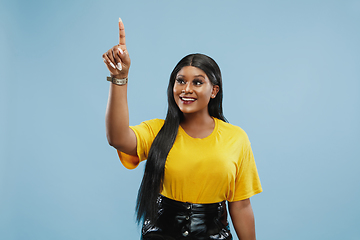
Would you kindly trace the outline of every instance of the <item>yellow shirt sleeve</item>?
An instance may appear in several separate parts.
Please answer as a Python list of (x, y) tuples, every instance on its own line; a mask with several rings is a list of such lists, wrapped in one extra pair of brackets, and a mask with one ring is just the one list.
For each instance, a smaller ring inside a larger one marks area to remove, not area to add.
[(249, 141), (247, 148), (246, 146), (243, 150), (242, 157), (241, 157), (237, 168), (237, 172), (235, 180), (235, 192), (230, 202), (243, 200), (249, 198), (254, 195), (262, 192), (262, 189), (258, 173), (253, 154), (250, 143)]
[(141, 161), (146, 160), (151, 147), (153, 141), (163, 125), (164, 120), (158, 119), (154, 119), (147, 121), (143, 122), (139, 125), (129, 127), (135, 132), (137, 143), (137, 156), (129, 155), (118, 150), (118, 155), (122, 164), (129, 169), (133, 169), (137, 167)]

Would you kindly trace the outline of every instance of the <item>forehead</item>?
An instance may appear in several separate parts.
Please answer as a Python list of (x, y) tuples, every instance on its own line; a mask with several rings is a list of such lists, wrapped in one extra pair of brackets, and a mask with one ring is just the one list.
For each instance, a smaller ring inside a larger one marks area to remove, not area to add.
[(177, 76), (190, 77), (196, 77), (203, 76), (204, 78), (208, 78), (207, 77), (206, 73), (202, 70), (196, 67), (192, 66), (184, 66), (177, 74)]

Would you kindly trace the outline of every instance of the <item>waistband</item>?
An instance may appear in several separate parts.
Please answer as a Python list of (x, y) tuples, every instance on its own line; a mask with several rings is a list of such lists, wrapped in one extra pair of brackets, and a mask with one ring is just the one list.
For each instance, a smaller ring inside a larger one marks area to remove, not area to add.
[(198, 204), (186, 202), (177, 201), (166, 197), (160, 194), (157, 200), (157, 201), (159, 205), (164, 207), (168, 206), (179, 211), (183, 211), (202, 212), (213, 212), (221, 210), (221, 208), (225, 205), (225, 201), (216, 203), (202, 204)]

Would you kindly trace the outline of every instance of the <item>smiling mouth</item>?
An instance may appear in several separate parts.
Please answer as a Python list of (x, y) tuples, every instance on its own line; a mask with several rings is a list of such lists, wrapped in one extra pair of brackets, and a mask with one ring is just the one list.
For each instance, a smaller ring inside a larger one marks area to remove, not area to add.
[(192, 102), (196, 101), (196, 98), (186, 97), (179, 97), (182, 101), (183, 103), (188, 104), (192, 103)]

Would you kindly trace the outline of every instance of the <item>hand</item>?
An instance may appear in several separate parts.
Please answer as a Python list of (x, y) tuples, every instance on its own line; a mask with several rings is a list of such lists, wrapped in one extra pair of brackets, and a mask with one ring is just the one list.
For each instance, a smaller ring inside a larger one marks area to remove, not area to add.
[(131, 62), (128, 52), (126, 48), (125, 32), (124, 25), (121, 19), (119, 17), (119, 44), (115, 46), (102, 55), (104, 61), (106, 65), (109, 70), (112, 77), (119, 78), (119, 79), (126, 78), (128, 75), (129, 69)]

